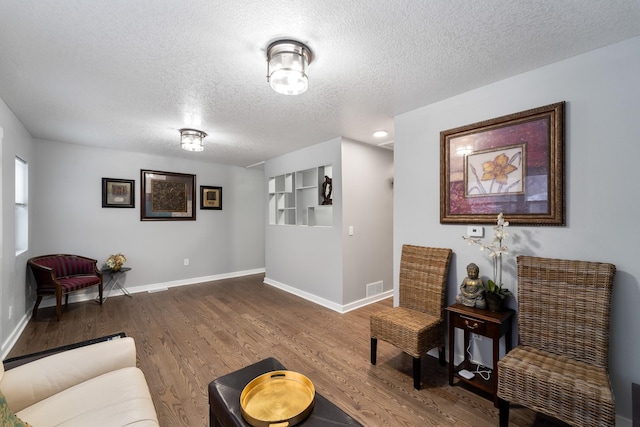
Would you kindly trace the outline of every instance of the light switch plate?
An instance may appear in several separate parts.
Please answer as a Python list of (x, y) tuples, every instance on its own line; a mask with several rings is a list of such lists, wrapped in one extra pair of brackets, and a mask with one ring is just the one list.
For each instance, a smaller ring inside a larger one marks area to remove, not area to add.
[(468, 226), (467, 229), (467, 235), (470, 237), (483, 237), (484, 235), (484, 227), (480, 226)]

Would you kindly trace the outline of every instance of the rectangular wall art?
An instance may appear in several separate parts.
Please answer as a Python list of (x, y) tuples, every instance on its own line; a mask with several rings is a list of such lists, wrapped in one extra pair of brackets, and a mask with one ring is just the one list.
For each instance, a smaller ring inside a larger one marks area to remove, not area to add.
[(222, 210), (222, 187), (206, 186), (200, 186), (200, 209)]
[(135, 208), (135, 181), (133, 180), (106, 178), (102, 178), (102, 207), (117, 208)]
[(502, 212), (510, 223), (533, 225), (565, 225), (564, 190), (564, 102), (553, 104), (441, 132), (440, 138), (441, 148), (440, 223), (486, 224), (494, 223), (497, 214)]
[(196, 210), (194, 209), (195, 195), (195, 176), (196, 175), (148, 170), (141, 170), (141, 221), (154, 220), (196, 220)]

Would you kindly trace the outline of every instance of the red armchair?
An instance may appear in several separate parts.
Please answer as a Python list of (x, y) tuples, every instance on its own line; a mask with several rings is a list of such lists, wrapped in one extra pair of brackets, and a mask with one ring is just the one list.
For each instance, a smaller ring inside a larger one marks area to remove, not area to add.
[(98, 285), (100, 305), (103, 301), (103, 278), (102, 273), (97, 266), (97, 260), (77, 255), (62, 254), (44, 255), (29, 259), (28, 264), (32, 271), (37, 285), (37, 298), (32, 315), (35, 319), (37, 310), (41, 301), (44, 296), (56, 296), (57, 320), (60, 321), (62, 314), (62, 296), (65, 295), (65, 306), (67, 306), (69, 293), (82, 289)]

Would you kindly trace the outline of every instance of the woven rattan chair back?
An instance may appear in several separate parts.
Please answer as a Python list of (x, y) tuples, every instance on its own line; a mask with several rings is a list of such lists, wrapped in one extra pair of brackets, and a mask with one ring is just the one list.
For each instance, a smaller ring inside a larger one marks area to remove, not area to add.
[(527, 256), (519, 256), (517, 260), (518, 276), (518, 312), (519, 344), (536, 348), (606, 369), (608, 364), (609, 328), (612, 285), (616, 269), (613, 264), (594, 262), (552, 259)]
[(408, 245), (403, 245), (400, 267), (399, 284), (399, 306), (423, 312), (434, 316), (443, 318), (446, 284), (448, 268), (452, 252), (451, 249), (436, 248)]

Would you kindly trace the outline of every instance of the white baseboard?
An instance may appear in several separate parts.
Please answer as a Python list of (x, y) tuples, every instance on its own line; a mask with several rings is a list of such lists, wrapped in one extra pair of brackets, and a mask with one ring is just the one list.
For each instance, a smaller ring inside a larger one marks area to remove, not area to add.
[(0, 352), (0, 360), (4, 360), (13, 347), (16, 343), (31, 318), (32, 310), (28, 310), (30, 311), (21, 317), (20, 321), (14, 329), (6, 339), (2, 342), (2, 346)]
[(382, 300), (393, 296), (393, 290), (385, 292), (366, 298), (344, 305), (339, 304), (325, 299), (318, 296), (265, 277), (264, 283), (282, 290), (335, 311), (339, 313), (346, 313), (356, 309)]

